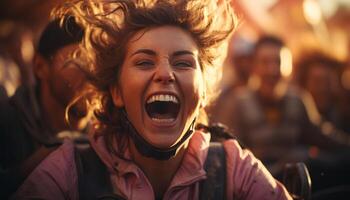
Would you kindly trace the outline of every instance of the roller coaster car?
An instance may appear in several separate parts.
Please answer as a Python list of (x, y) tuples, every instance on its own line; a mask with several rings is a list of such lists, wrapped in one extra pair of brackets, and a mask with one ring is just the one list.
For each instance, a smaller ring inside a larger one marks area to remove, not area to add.
[(297, 162), (299, 163), (287, 163), (285, 166), (283, 176), (283, 182), (285, 186), (294, 200), (310, 200), (311, 198), (311, 178), (309, 174), (309, 172), (305, 164), (301, 162)]
[(286, 164), (284, 169), (283, 176), (283, 182), (290, 194), (294, 200), (346, 200), (350, 199), (350, 185), (341, 185), (335, 186), (325, 189), (319, 191), (315, 191), (312, 195), (311, 192), (311, 178), (308, 170), (305, 164), (301, 162), (296, 163), (290, 163)]

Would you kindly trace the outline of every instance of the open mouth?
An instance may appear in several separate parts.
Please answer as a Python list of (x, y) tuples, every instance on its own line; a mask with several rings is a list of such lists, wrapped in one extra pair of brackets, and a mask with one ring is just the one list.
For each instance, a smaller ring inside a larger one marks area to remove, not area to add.
[(180, 108), (180, 104), (176, 96), (165, 94), (167, 95), (160, 94), (162, 95), (152, 95), (147, 101), (145, 107), (147, 113), (152, 120), (158, 122), (170, 122), (175, 121), (179, 113)]

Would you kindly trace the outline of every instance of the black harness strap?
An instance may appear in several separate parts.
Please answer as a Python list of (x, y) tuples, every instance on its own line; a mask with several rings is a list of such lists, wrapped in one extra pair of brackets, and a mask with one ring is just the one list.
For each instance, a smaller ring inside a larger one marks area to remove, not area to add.
[[(123, 198), (114, 194), (109, 172), (98, 156), (89, 144), (87, 145), (76, 145), (75, 154), (75, 159), (78, 176), (79, 198), (85, 200), (99, 199), (108, 200), (106, 199), (115, 200), (122, 200)], [(207, 173), (207, 178), (200, 183), (200, 200), (226, 199), (226, 165), (225, 152), (222, 144), (217, 142), (211, 142), (204, 168)]]
[(79, 199), (86, 200), (94, 200), (98, 199), (102, 200), (123, 200), (123, 198), (115, 194), (114, 194), (111, 181), (110, 179), (110, 175), (106, 167), (102, 162), (96, 153), (91, 147), (89, 143), (85, 145), (76, 145), (75, 152), (75, 159), (78, 176), (78, 181)]
[(225, 151), (223, 147), (222, 143), (216, 142), (211, 142), (210, 145), (207, 158), (205, 164), (204, 168), (207, 173), (207, 179), (203, 180), (200, 184), (200, 195), (199, 200), (222, 200), (226, 199), (226, 158)]

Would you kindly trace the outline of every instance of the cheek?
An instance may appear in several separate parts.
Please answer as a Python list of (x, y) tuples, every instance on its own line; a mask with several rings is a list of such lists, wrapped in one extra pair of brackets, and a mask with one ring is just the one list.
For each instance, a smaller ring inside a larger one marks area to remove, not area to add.
[(148, 77), (147, 74), (141, 73), (136, 70), (134, 70), (129, 68), (121, 71), (120, 77), (121, 95), (120, 93), (121, 99), (121, 100), (128, 111), (129, 112), (139, 112), (139, 108), (140, 109), (142, 96), (144, 92)]
[(202, 72), (199, 70), (192, 73), (192, 74), (185, 78), (184, 83), (185, 81), (184, 88), (184, 93), (185, 97), (189, 103), (191, 108), (192, 109), (190, 110), (195, 109), (200, 105), (202, 100), (204, 100), (203, 97), (205, 92), (204, 91), (204, 84)]
[(200, 70), (197, 74), (196, 79), (197, 86), (197, 90), (199, 101), (204, 101), (205, 99), (205, 82), (203, 73)]
[(136, 70), (131, 69), (127, 69), (122, 71), (121, 76), (120, 83), (122, 87), (123, 93), (125, 98), (129, 98), (129, 96), (137, 95), (141, 92), (144, 87), (146, 83), (147, 76), (145, 73), (141, 73)]
[(73, 91), (77, 91), (81, 89), (85, 81), (82, 74), (77, 72), (72, 71), (70, 72), (66, 72), (62, 74), (62, 81), (65, 86), (66, 87)]
[(61, 71), (57, 71), (53, 73), (52, 74), (51, 81), (56, 89), (61, 91), (61, 93), (70, 93), (71, 87), (70, 82), (71, 76), (70, 78), (69, 74), (64, 73), (64, 71), (60, 70)]

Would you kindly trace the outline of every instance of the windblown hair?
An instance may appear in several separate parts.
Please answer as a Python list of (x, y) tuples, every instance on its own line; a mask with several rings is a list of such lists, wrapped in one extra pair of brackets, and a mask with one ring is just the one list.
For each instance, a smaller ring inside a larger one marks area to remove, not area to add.
[(199, 48), (199, 60), (206, 82), (206, 99), (209, 100), (213, 91), (215, 91), (215, 85), (217, 81), (213, 79), (220, 70), (216, 62), (221, 53), (222, 45), (226, 39), (230, 36), (237, 24), (236, 18), (228, 1), (224, 0), (218, 6), (215, 0), (110, 0), (106, 1), (96, 0), (73, 0), (54, 10), (53, 14), (57, 17), (63, 17), (69, 15), (73, 15), (78, 22), (84, 27), (85, 33), (85, 37), (79, 55), (85, 57), (88, 64), (85, 69), (90, 81), (95, 88), (94, 95), (94, 112), (100, 126), (100, 130), (107, 135), (106, 139), (109, 140), (112, 134), (123, 132), (123, 124), (121, 121), (121, 108), (116, 108), (113, 102), (109, 90), (112, 85), (119, 84), (120, 69), (124, 61), (126, 46), (129, 40), (139, 31), (145, 31), (151, 28), (169, 25), (178, 27), (190, 33)]

